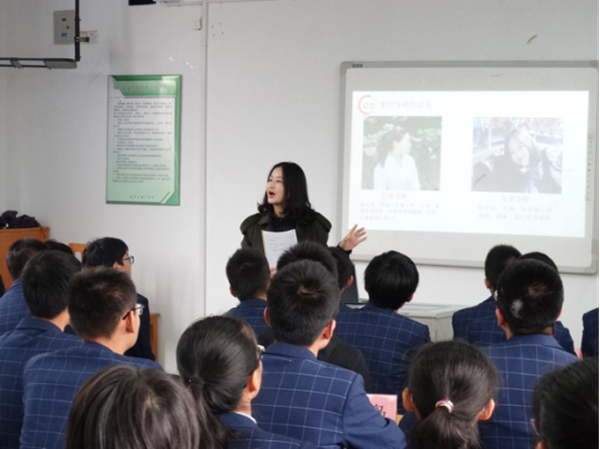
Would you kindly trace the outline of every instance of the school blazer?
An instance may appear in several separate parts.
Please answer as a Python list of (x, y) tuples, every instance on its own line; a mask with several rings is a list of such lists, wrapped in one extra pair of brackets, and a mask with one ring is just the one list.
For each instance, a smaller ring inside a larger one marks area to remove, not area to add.
[(583, 332), (581, 348), (584, 357), (598, 357), (599, 353), (599, 307), (588, 312), (583, 315)]
[(405, 448), (406, 444), (404, 435), (394, 422), (382, 417), (369, 402), (364, 390), (362, 377), (351, 371), (318, 361), (313, 353), (303, 347), (282, 343), (274, 343), (268, 347), (263, 357), (263, 376), (261, 390), (252, 403), (253, 414), (261, 429), (311, 443), (318, 447), (331, 449), (343, 447), (360, 448)]
[(22, 449), (44, 448), (49, 449), (63, 449), (65, 434), (71, 404), (78, 390), (86, 380), (101, 369), (114, 364), (124, 364), (138, 368), (152, 368), (161, 369), (160, 365), (146, 359), (126, 357), (115, 353), (103, 345), (91, 342), (85, 342), (80, 346), (36, 356), (26, 364), (23, 375), (24, 400), (24, 418), (20, 441)]
[(66, 334), (53, 324), (47, 321), (26, 317), (21, 320), (14, 331), (8, 332), (0, 337), (0, 449), (18, 448), (23, 420), (23, 388), (22, 377), (24, 367), (29, 360), (37, 355), (82, 345), (81, 341), (76, 337)]
[(306, 443), (283, 436), (264, 431), (258, 427), (257, 423), (247, 416), (235, 413), (224, 413), (218, 417), (224, 425), (237, 433), (236, 437), (228, 443), (227, 449), (314, 449), (313, 444)]
[(15, 280), (11, 286), (0, 299), (0, 335), (14, 330), (22, 319), (29, 316), (29, 310), (24, 298), (22, 285), (19, 280)]
[(532, 417), (531, 406), (531, 397), (535, 382), (546, 373), (565, 366), (577, 360), (577, 357), (564, 350), (555, 339), (549, 336), (538, 334), (532, 335), (517, 335), (504, 342), (495, 345), (482, 348), (498, 369), (500, 377), (499, 389), (495, 411), (489, 421), (480, 421), (479, 425), (481, 442), (486, 449), (530, 449), (534, 435), (530, 421)]

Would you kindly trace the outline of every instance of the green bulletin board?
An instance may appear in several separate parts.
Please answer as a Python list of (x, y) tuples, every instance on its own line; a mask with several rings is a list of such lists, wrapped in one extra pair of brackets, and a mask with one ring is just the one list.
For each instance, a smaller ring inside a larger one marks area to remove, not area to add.
[(169, 76), (147, 75), (145, 76), (108, 76), (108, 149), (107, 172), (107, 203), (162, 205), (180, 205), (180, 129), (181, 107), (181, 75)]

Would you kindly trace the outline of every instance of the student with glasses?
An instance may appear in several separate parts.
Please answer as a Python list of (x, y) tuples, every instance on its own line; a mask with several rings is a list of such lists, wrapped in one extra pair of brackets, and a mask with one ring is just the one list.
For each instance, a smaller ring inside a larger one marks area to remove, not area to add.
[(72, 328), (83, 342), (81, 346), (57, 351), (32, 358), (23, 371), (24, 418), (19, 447), (26, 449), (38, 448), (57, 449), (64, 447), (65, 432), (71, 404), (79, 388), (87, 379), (103, 368), (117, 364), (123, 364), (138, 368), (162, 368), (157, 363), (145, 359), (128, 357), (123, 354), (137, 342), (143, 308), (137, 301), (135, 286), (126, 274), (110, 268), (99, 267), (85, 270), (73, 277), (69, 285), (67, 302)]
[[(86, 268), (99, 266), (110, 267), (116, 270), (124, 273), (131, 277), (132, 267), (136, 260), (133, 255), (129, 254), (129, 249), (125, 242), (116, 238), (106, 237), (91, 241), (87, 245), (82, 257), (82, 262)], [(148, 359), (154, 361), (155, 359), (152, 349), (150, 337), (150, 311), (148, 299), (137, 292), (137, 303), (142, 305), (146, 312), (141, 315), (141, 324), (138, 339), (133, 347), (129, 349), (125, 355), (132, 357), (139, 357)]]
[(239, 318), (220, 316), (212, 316), (193, 323), (183, 334), (177, 346), (177, 363), (179, 373), (195, 399), (200, 425), (200, 446), (204, 449), (229, 448), (227, 449), (264, 448), (275, 449), (312, 448), (313, 446), (282, 436), (265, 431), (258, 427), (252, 411), (252, 401), (260, 391), (262, 379), (262, 365), (261, 360), (264, 348), (258, 346), (254, 332), (247, 322)]

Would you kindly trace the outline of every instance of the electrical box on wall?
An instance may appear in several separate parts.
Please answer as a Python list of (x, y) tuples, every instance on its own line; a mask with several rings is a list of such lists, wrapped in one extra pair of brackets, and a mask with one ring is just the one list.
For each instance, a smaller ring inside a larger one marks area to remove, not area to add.
[(54, 11), (54, 44), (73, 44), (75, 35), (75, 10), (71, 10), (67, 11)]

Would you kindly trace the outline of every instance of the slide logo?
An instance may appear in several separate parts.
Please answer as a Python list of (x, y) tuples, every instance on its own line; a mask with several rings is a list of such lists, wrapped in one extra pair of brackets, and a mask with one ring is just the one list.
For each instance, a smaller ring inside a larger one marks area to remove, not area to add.
[(376, 105), (375, 101), (370, 95), (366, 95), (362, 97), (361, 97), (358, 102), (358, 108), (361, 113), (365, 115), (369, 115), (374, 112)]

